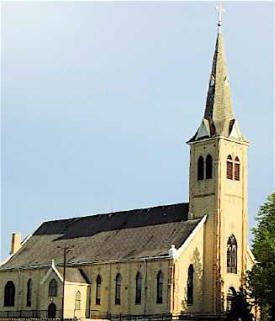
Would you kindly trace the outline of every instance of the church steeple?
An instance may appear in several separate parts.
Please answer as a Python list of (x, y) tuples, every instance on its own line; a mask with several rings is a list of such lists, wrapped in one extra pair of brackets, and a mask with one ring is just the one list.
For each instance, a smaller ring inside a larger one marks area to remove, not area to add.
[(221, 30), (221, 23), (219, 19), (217, 37), (215, 50), (212, 64), (212, 68), (210, 76), (206, 105), (203, 120), (198, 130), (194, 136), (189, 142), (198, 140), (209, 137), (218, 137), (216, 136), (230, 137), (242, 141), (246, 141), (244, 137), (241, 134), (236, 120), (233, 113), (232, 106), (232, 101), (225, 56), (223, 37)]

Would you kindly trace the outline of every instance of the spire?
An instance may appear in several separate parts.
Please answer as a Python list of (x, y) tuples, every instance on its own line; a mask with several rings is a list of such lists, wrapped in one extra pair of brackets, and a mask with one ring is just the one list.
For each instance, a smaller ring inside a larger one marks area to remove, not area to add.
[(231, 90), (230, 89), (226, 64), (223, 37), (221, 29), (222, 19), (222, 8), (220, 4), (219, 10), (218, 29), (216, 44), (210, 77), (205, 110), (203, 120), (198, 130), (195, 135), (190, 141), (190, 142), (209, 137), (213, 137), (220, 136), (229, 137), (243, 141), (245, 140), (241, 134), (236, 120), (233, 115), (232, 106)]
[(222, 33), (219, 26), (217, 37), (216, 46), (214, 55), (213, 60), (212, 69), (209, 82), (209, 87), (208, 91), (205, 111), (204, 115), (204, 119), (208, 120), (210, 129), (211, 136), (215, 134), (216, 135), (229, 136), (230, 123), (234, 118), (232, 108), (232, 102), (227, 70), (225, 58), (223, 39)]

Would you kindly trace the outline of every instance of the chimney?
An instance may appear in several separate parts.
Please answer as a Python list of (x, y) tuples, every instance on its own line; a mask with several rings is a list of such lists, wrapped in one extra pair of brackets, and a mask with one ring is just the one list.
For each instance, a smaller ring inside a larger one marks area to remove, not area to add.
[(12, 255), (14, 254), (20, 249), (21, 245), (21, 241), (22, 241), (21, 237), (21, 233), (12, 233), (11, 245), (11, 249), (10, 254)]

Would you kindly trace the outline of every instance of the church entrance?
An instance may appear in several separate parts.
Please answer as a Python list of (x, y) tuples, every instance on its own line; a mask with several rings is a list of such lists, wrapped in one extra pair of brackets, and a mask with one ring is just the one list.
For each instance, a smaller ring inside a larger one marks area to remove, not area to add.
[(56, 318), (56, 305), (53, 303), (51, 303), (48, 307), (48, 318)]

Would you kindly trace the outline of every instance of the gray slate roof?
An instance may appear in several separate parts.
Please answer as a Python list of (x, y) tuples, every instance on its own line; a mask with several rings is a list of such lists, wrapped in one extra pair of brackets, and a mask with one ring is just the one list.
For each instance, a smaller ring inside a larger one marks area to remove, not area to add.
[(188, 208), (188, 203), (176, 204), (98, 215), (46, 222), (42, 224), (22, 247), (9, 261), (2, 265), (0, 269), (50, 265), (52, 259), (55, 259), (55, 263), (59, 264), (63, 262), (63, 251), (59, 248), (65, 245), (74, 247), (68, 255), (68, 263), (103, 262), (115, 260), (121, 261), (146, 257), (159, 256), (167, 256), (172, 244), (177, 248), (181, 246), (196, 226), (201, 219), (187, 220)]
[[(89, 284), (90, 282), (87, 276), (84, 271), (80, 268), (78, 268), (66, 267), (66, 281), (71, 282), (84, 283)], [(57, 269), (61, 276), (64, 278), (63, 273), (64, 270), (63, 267), (57, 267)]]

